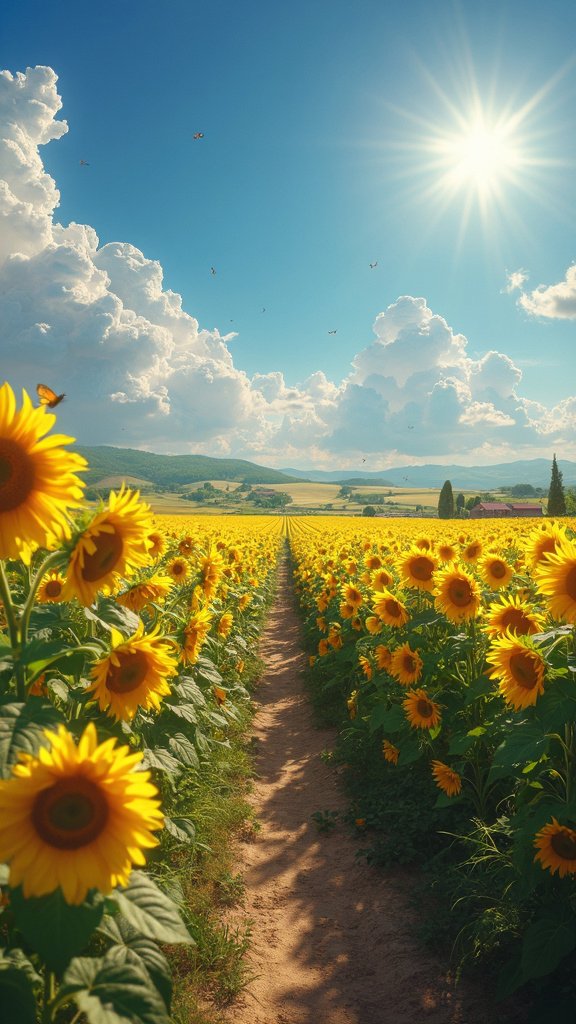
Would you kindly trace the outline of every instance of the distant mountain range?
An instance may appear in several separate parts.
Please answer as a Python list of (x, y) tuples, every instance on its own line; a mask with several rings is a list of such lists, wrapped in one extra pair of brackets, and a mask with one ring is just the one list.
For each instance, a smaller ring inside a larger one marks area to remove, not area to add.
[[(552, 460), (534, 459), (486, 466), (470, 467), (455, 465), (446, 466), (434, 464), (419, 466), (408, 466), (377, 472), (371, 472), (362, 470), (332, 471), (285, 469), (281, 471), (291, 476), (321, 483), (357, 483), (361, 480), (366, 484), (385, 486), (431, 488), (440, 488), (446, 480), (450, 480), (453, 488), (489, 491), (503, 485), (529, 484), (547, 489), (550, 484)], [(576, 462), (558, 459), (558, 467), (563, 476), (564, 486), (576, 486)]]

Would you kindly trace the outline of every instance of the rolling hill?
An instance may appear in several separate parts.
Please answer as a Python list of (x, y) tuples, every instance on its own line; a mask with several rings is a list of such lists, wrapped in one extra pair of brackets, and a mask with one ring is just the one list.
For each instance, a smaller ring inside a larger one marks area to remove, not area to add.
[(87, 460), (90, 469), (82, 476), (88, 485), (97, 483), (109, 476), (130, 477), (164, 487), (172, 485), (181, 486), (192, 483), (210, 480), (245, 481), (252, 484), (297, 483), (302, 482), (302, 476), (294, 477), (279, 471), (265, 468), (244, 460), (213, 458), (200, 455), (161, 455), (139, 450), (102, 446), (95, 447), (73, 446), (74, 450)]
[[(440, 488), (448, 478), (454, 488), (484, 491), (496, 489), (501, 485), (512, 486), (523, 483), (547, 489), (550, 484), (552, 459), (536, 459), (532, 460), (520, 460), (502, 464), (474, 467), (451, 465), (447, 466), (434, 464), (419, 466), (408, 466), (376, 472), (358, 470), (332, 471), (285, 469), (286, 474), (316, 482), (335, 483), (345, 483), (352, 479), (362, 479), (368, 484), (402, 487)], [(564, 486), (576, 486), (576, 463), (565, 460), (558, 460), (558, 467), (563, 476)]]

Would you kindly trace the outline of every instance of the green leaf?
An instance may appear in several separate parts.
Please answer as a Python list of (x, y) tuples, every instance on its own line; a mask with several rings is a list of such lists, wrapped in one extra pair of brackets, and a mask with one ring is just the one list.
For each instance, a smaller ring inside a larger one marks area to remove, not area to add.
[(169, 833), (180, 841), (188, 844), (193, 841), (196, 835), (196, 830), (194, 824), (187, 818), (180, 818), (174, 819), (165, 815), (164, 818), (164, 824), (166, 829)]
[(180, 763), (166, 749), (159, 747), (152, 749), (147, 747), (143, 753), (142, 766), (146, 768), (155, 768), (159, 770), (173, 773), (177, 773), (180, 769)]
[(29, 697), (26, 704), (11, 702), (0, 705), (0, 776), (6, 780), (11, 774), (11, 767), (18, 761), (20, 753), (37, 754), (41, 746), (48, 746), (49, 741), (45, 738), (44, 729), (56, 730), (59, 724), (64, 724), (65, 720), (60, 711), (41, 697)]
[(403, 708), (399, 705), (393, 705), (390, 709), (386, 709), (381, 721), (384, 733), (396, 733), (403, 729), (407, 726), (407, 720)]
[(417, 740), (409, 738), (405, 743), (401, 743), (400, 747), (400, 751), (397, 764), (399, 767), (405, 765), (413, 763), (422, 755), (423, 751), (421, 746)]
[(573, 687), (557, 681), (554, 685), (550, 686), (538, 700), (536, 707), (536, 716), (542, 723), (543, 730), (547, 732), (559, 732), (563, 735), (564, 725), (572, 721), (576, 713), (576, 705), (574, 699), (569, 694)]
[(573, 919), (565, 917), (560, 907), (554, 913), (551, 908), (545, 917), (531, 925), (525, 934), (522, 949), (522, 968), (525, 981), (546, 975), (552, 972), (566, 955), (570, 953), (576, 946), (576, 929)]
[(197, 706), (205, 707), (206, 703), (206, 698), (197, 684), (192, 678), (185, 676), (181, 676), (177, 682), (171, 683), (171, 688), (173, 692), (189, 701)]
[(171, 1024), (164, 1002), (159, 992), (151, 985), (149, 976), (142, 966), (127, 962), (120, 963), (107, 956), (102, 959), (84, 958), (75, 958), (65, 973), (59, 997), (68, 996), (73, 998), (79, 1010), (86, 1014), (89, 1024)]
[(2, 1024), (36, 1024), (37, 1020), (36, 1011), (36, 1001), (33, 989), (33, 983), (41, 983), (40, 978), (21, 950), (17, 949), (9, 952), (0, 949), (0, 1003)]
[(140, 620), (138, 615), (123, 605), (119, 605), (113, 597), (105, 597), (99, 594), (96, 611), (89, 608), (84, 608), (84, 612), (88, 620), (97, 622), (109, 631), (113, 626), (126, 637), (132, 636), (137, 631)]
[(105, 917), (99, 930), (114, 940), (114, 945), (106, 952), (106, 959), (120, 963), (129, 962), (139, 966), (144, 966), (154, 984), (162, 996), (167, 1009), (170, 1009), (172, 994), (172, 974), (171, 969), (166, 959), (154, 941), (140, 935), (121, 914), (113, 919)]
[(524, 984), (524, 977), (521, 965), (521, 957), (517, 956), (507, 963), (501, 971), (499, 977), (496, 990), (495, 999), (497, 1002), (508, 997)]
[(195, 666), (196, 672), (199, 677), (213, 684), (220, 684), (223, 678), (219, 671), (211, 660), (201, 655), (198, 659)]
[(437, 808), (444, 808), (455, 805), (463, 800), (463, 793), (450, 797), (446, 792), (441, 792), (438, 797), (434, 805)]
[(188, 767), (199, 768), (200, 764), (197, 753), (195, 748), (188, 738), (183, 733), (177, 733), (169, 739), (169, 746), (172, 753), (177, 760)]
[(535, 760), (539, 760), (546, 751), (549, 740), (543, 732), (540, 724), (536, 722), (523, 721), (515, 723), (512, 730), (496, 750), (488, 781), (492, 781), (510, 774), (520, 774), (525, 765)]
[(67, 904), (60, 888), (45, 896), (24, 898), (21, 885), (10, 890), (10, 904), (18, 927), (32, 948), (43, 958), (50, 969), (60, 974), (75, 955), (84, 949), (99, 924), (103, 913), (104, 905), (103, 896), (94, 889), (90, 892), (84, 902), (78, 905)]
[(196, 724), (198, 720), (193, 704), (172, 704), (166, 701), (165, 707), (178, 717), (179, 717), (192, 724)]
[(183, 923), (174, 904), (157, 886), (150, 876), (140, 871), (132, 871), (128, 887), (115, 890), (114, 896), (122, 912), (132, 926), (144, 936), (165, 943), (191, 943), (192, 940)]

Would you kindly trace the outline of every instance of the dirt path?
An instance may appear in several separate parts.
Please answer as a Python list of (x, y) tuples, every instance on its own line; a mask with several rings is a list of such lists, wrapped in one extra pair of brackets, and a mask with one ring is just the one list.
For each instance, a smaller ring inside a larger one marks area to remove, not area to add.
[(287, 565), (281, 568), (278, 597), (263, 636), (262, 652), (268, 668), (258, 690), (256, 781), (252, 801), (262, 828), (255, 842), (240, 842), (236, 862), (246, 881), (246, 913), (253, 922), (253, 941), (249, 963), (256, 977), (227, 1016), (235, 1024), (493, 1024), (498, 1014), (485, 1009), (484, 1000), (470, 990), (453, 992), (434, 959), (417, 946), (407, 927), (413, 912), (406, 909), (397, 878), (355, 861), (357, 842), (338, 829), (334, 834), (318, 833), (310, 815), (317, 810), (344, 809), (345, 799), (337, 788), (334, 772), (320, 761), (320, 751), (333, 745), (335, 732), (315, 729), (299, 675), (307, 662), (300, 645), (299, 621), (293, 609)]

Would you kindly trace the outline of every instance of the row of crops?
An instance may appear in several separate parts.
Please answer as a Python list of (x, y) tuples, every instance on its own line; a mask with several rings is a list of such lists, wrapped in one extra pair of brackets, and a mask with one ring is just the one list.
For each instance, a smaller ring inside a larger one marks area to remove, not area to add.
[(370, 521), (325, 518), (295, 519), (289, 524), (295, 583), (304, 615), (310, 654), (310, 686), (318, 705), (332, 710), (334, 723), (340, 722), (339, 759), (346, 764), (356, 802), (352, 823), (373, 860), (435, 863), (437, 885), (447, 906), (437, 911), (461, 920), (456, 946), (463, 960), (485, 955), (499, 968), (499, 999), (525, 986), (546, 992), (533, 1019), (543, 1024), (550, 1001), (546, 985), (555, 978), (554, 1021), (572, 1019), (574, 992), (570, 976), (576, 943), (576, 546), (573, 521), (492, 520), (463, 525), (450, 522)]
[(97, 510), (84, 508), (82, 475), (87, 463), (67, 448), (71, 438), (49, 433), (56, 418), (44, 408), (34, 408), (25, 393), (20, 410), (7, 383), (0, 390), (0, 978), (0, 1003), (2, 1024), (87, 1021), (91, 1024), (169, 1024), (173, 978), (161, 946), (191, 943), (186, 904), (173, 868), (195, 845), (195, 825), (187, 813), (194, 784), (250, 700), (244, 682), (245, 667), (256, 648), (261, 615), (273, 591), (282, 520), (153, 516), (137, 494), (123, 488)]

